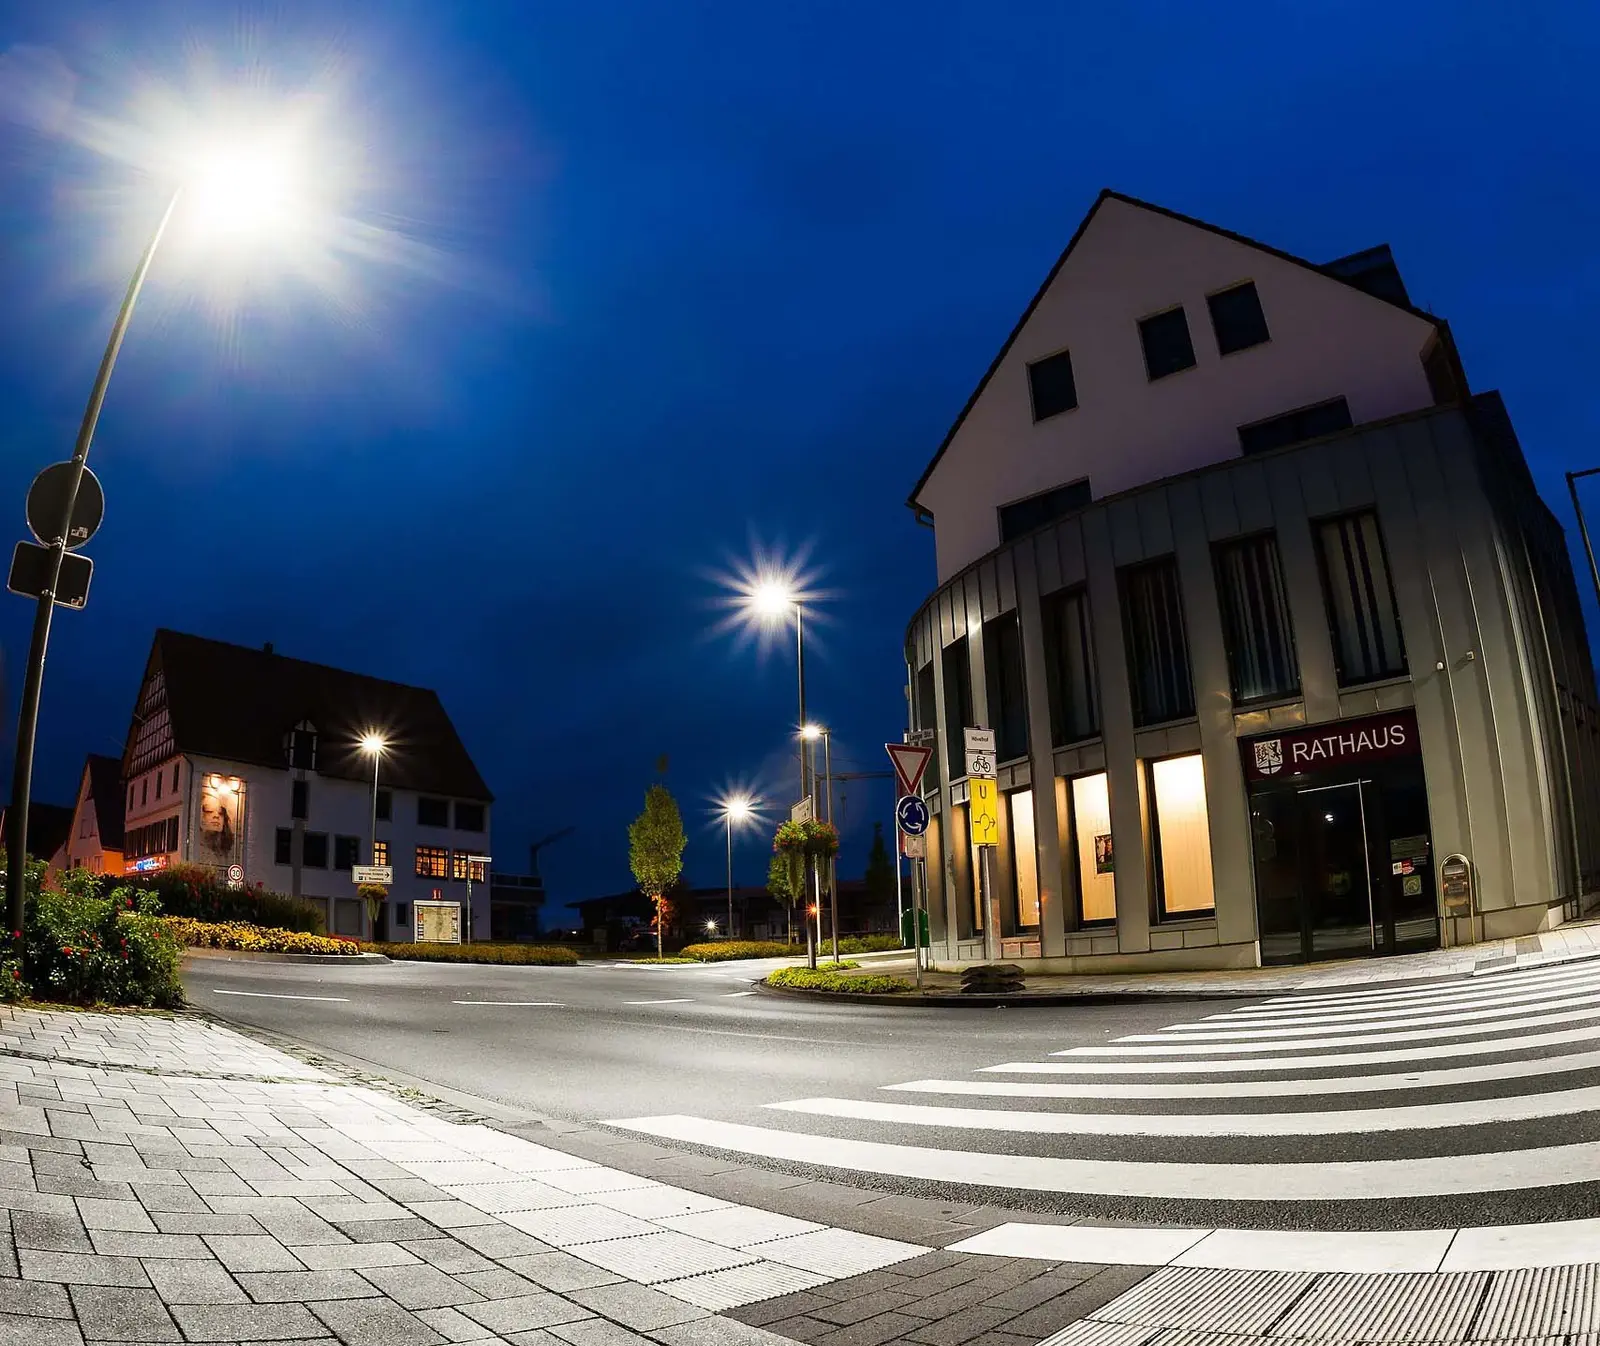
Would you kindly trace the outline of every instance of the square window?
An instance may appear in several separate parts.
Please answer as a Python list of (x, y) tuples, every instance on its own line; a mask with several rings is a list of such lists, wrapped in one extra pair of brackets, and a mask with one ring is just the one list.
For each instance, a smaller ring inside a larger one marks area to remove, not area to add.
[(451, 879), (458, 881), (465, 880), (470, 874), (471, 882), (480, 883), (486, 881), (486, 869), (482, 863), (469, 861), (469, 852), (453, 851), (451, 858)]
[(430, 846), (416, 846), (415, 851), (415, 875), (420, 878), (443, 879), (447, 877), (449, 872), (449, 852), (447, 848)]
[(389, 842), (381, 839), (373, 842), (372, 847), (373, 854), (372, 859), (372, 864), (380, 866), (389, 864)]
[(1245, 282), (1208, 297), (1207, 301), (1220, 355), (1224, 355), (1268, 342), (1270, 335), (1254, 282)]
[(392, 792), (387, 789), (379, 789), (376, 793), (376, 818), (381, 821), (390, 821), (392, 817)]
[(328, 834), (308, 832), (303, 835), (302, 852), (302, 865), (308, 868), (328, 868), (329, 844)]
[(1070, 352), (1062, 351), (1035, 362), (1029, 363), (1027, 368), (1033, 416), (1036, 423), (1076, 408), (1078, 404)]
[(303, 821), (307, 820), (309, 812), (308, 806), (309, 782), (304, 780), (293, 780), (291, 784), (291, 819)]
[(483, 804), (457, 801), (455, 805), (455, 824), (456, 830), (480, 833), (485, 830), (485, 808)]
[(450, 812), (448, 800), (426, 797), (418, 797), (417, 821), (419, 825), (446, 828), (450, 827)]
[(334, 839), (334, 869), (342, 871), (351, 871), (358, 862), (360, 839), (354, 836), (340, 835)]
[(1195, 366), (1196, 362), (1184, 308), (1180, 306), (1140, 321), (1139, 329), (1149, 381), (1154, 381)]
[(292, 829), (280, 827), (276, 829), (274, 860), (277, 865), (292, 865)]

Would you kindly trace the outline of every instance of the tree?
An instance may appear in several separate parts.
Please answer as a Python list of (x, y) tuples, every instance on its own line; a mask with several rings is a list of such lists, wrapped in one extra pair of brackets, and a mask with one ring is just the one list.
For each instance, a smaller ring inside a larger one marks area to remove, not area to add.
[(883, 835), (882, 822), (875, 822), (873, 839), (864, 874), (864, 881), (869, 909), (874, 911), (886, 908), (896, 886), (896, 878), (894, 865), (889, 856)]
[(667, 913), (666, 894), (682, 873), (682, 856), (687, 843), (680, 812), (673, 797), (664, 785), (654, 784), (647, 791), (644, 810), (629, 827), (630, 865), (639, 890), (651, 901), (655, 910), (658, 956), (662, 954), (664, 929)]
[(792, 925), (793, 907), (800, 894), (794, 885), (791, 873), (791, 860), (787, 855), (775, 853), (771, 858), (767, 880), (767, 888), (772, 897), (785, 905), (787, 918), (787, 935), (789, 942), (793, 943), (793, 929)]

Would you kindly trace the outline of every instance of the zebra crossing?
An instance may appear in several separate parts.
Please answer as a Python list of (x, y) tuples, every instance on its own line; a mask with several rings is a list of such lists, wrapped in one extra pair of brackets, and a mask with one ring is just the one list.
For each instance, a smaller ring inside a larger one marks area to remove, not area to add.
[(679, 1115), (631, 1117), (610, 1126), (767, 1162), (932, 1183), (981, 1200), (1104, 1221), (1301, 1229), (1426, 1230), (1600, 1217), (1600, 958), (1429, 983), (1281, 996), (1107, 1041), (984, 1066), (966, 1077), (887, 1080), (868, 1095), (777, 1099), (734, 1119)]

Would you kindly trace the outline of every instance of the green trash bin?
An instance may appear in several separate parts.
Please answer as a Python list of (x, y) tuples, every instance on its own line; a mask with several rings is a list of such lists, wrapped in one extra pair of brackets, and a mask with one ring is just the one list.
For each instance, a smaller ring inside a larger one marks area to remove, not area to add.
[(924, 948), (930, 947), (928, 916), (927, 912), (908, 908), (901, 912), (901, 931), (902, 948), (913, 948), (912, 921), (916, 919), (920, 932), (920, 945)]

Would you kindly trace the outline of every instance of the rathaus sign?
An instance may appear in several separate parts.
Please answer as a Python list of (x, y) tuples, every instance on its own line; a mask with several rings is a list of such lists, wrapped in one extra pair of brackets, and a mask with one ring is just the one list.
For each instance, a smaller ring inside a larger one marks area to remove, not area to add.
[(1247, 779), (1263, 779), (1279, 775), (1295, 775), (1396, 756), (1416, 754), (1420, 751), (1414, 712), (1409, 709), (1381, 715), (1308, 727), (1285, 733), (1240, 742)]

